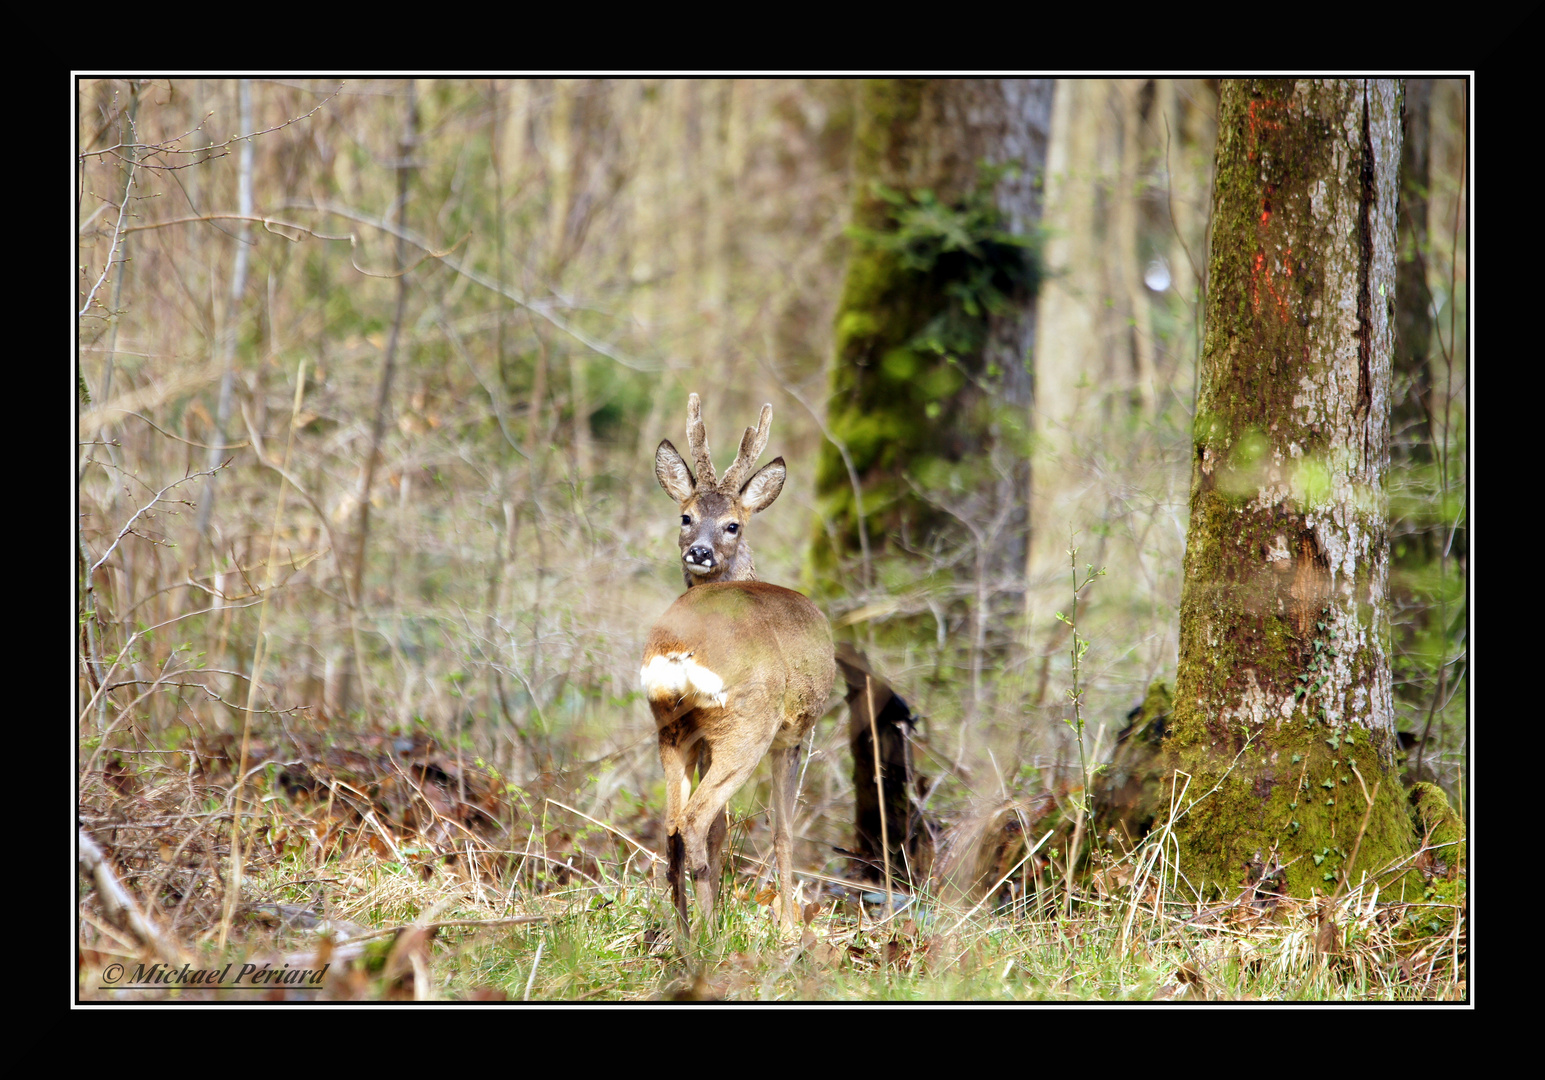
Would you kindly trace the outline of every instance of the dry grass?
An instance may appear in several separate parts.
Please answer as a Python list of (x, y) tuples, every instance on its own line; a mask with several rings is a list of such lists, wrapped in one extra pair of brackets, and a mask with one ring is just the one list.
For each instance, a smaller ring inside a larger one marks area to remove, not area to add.
[[(885, 918), (882, 895), (825, 873), (800, 874), (804, 928), (798, 940), (780, 938), (774, 917), (765, 811), (743, 813), (731, 834), (737, 872), (715, 936), (677, 951), (650, 806), (614, 797), (611, 808), (633, 810), (608, 821), (591, 790), (533, 798), (473, 764), (458, 778), (437, 746), (422, 744), (260, 769), (242, 835), (245, 874), (229, 935), (219, 944), (230, 866), (229, 785), (194, 777), (220, 771), (216, 756), (148, 769), (85, 792), (82, 821), (157, 933), (153, 942), (104, 910), (95, 887), (82, 892), (79, 985), (81, 1000), (611, 1000), (849, 1001), (1452, 1000), (1465, 998), (1467, 935), (1463, 880), (1429, 872), (1423, 897), (1392, 900), (1375, 873), (1342, 896), (1303, 902), (1251, 888), (1230, 902), (1199, 904), (1169, 857), (1164, 828), (1128, 854), (1103, 853), (1079, 881), (1067, 916), (1052, 838), (1066, 842), (1067, 828), (1048, 828), (1027, 848), (1016, 826), (1008, 869), (973, 891), (920, 889)], [(169, 969), (251, 965), (261, 970), (328, 971), (320, 985), (193, 985), (126, 985), (105, 975), (116, 962), (127, 974), (158, 959)], [(1002, 827), (962, 820), (953, 839), (1001, 855)], [(1028, 862), (1034, 870), (1029, 891), (1004, 888)]]

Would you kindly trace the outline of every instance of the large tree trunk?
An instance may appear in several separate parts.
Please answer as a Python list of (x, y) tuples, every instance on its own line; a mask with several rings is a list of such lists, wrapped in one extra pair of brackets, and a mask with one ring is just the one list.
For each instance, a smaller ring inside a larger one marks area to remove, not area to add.
[(1200, 798), (1178, 824), (1184, 873), (1193, 884), (1226, 891), (1246, 881), (1249, 864), (1286, 863), (1278, 878), (1299, 896), (1381, 868), (1411, 849), (1411, 829), (1397, 774), (1389, 650), (1387, 499), (1391, 365), (1395, 309), (1396, 184), (1400, 157), (1399, 84), (1391, 81), (1229, 81), (1222, 90), (1206, 327), (1194, 433), (1194, 468), (1181, 614), (1180, 655), (1169, 747), (1182, 806)]

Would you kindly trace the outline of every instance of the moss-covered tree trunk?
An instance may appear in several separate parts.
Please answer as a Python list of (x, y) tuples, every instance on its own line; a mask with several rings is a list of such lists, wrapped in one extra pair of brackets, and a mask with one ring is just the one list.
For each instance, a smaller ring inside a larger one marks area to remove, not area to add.
[(1397, 772), (1389, 651), (1387, 497), (1391, 368), (1395, 306), (1396, 195), (1400, 148), (1400, 85), (1395, 81), (1230, 81), (1222, 90), (1206, 326), (1194, 432), (1193, 480), (1181, 615), (1179, 668), (1168, 748), (1185, 804), (1202, 797), (1178, 824), (1184, 872), (1195, 886), (1229, 893), (1275, 857), (1291, 893), (1332, 892), (1343, 877), (1377, 870), (1411, 849), (1412, 831)]
[(1051, 91), (1050, 80), (868, 80), (859, 91), (854, 164), (854, 238), (838, 313), (828, 429), (816, 483), (824, 523), (815, 536), (813, 559), (822, 589), (859, 600), (872, 589), (899, 594), (937, 570), (953, 583), (980, 572), (1012, 588), (1022, 573), (1028, 476), (1024, 443), (1031, 382), (1025, 363), (1034, 333), (1034, 259), (1014, 238), (1027, 236), (1038, 221)]

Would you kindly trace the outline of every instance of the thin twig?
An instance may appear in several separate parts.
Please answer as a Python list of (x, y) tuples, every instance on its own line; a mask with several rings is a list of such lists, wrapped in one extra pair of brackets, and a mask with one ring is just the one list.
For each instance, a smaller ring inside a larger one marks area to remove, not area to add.
[(1055, 830), (1049, 830), (1046, 834), (1032, 846), (1020, 860), (992, 885), (983, 898), (963, 915), (946, 931), (946, 935), (951, 934), (980, 909), (1013, 874), (1038, 851)]
[(119, 215), (114, 227), (112, 242), (101, 274), (90, 290), (83, 304), (77, 313), (77, 317), (83, 317), (90, 309), (95, 296), (114, 264), (114, 256), (128, 230), (124, 228), (123, 223), (130, 197), (129, 193), (136, 165), (135, 159), (131, 158), (129, 164), (129, 173), (125, 183), (124, 194), (119, 207)]
[(139, 509), (124, 525), (107, 549), (89, 568), (87, 574), (87, 589), (91, 589), (91, 579), (116, 549), (122, 540), (130, 531), (135, 521), (143, 515), (151, 511), (168, 491), (192, 479), (210, 475), (229, 466), (230, 458), (216, 467), (189, 474), (159, 490), (149, 503)]
[(894, 911), (892, 877), (888, 837), (888, 827), (883, 784), (882, 767), (872, 688), (872, 677), (865, 671), (865, 687), (874, 763), (874, 780), (880, 817), (883, 864), (885, 879), (886, 909), (888, 913)]
[[(310, 111), (268, 128), (233, 137), (222, 143), (198, 147), (188, 150), (179, 149), (175, 144), (202, 129), (203, 121), (182, 135), (162, 143), (121, 143), (81, 152), (78, 156), (80, 161), (100, 155), (116, 156), (116, 150), (125, 149), (173, 154), (207, 154), (211, 151), (224, 149), (232, 144), (277, 131), (309, 118), (322, 108), (342, 91), (345, 84), (341, 82), (337, 88)], [(201, 164), (206, 158), (189, 164)], [(161, 168), (183, 168), (188, 166), (177, 166)], [(108, 123), (98, 134), (106, 130)], [(206, 121), (212, 113), (205, 116)]]
[(545, 937), (539, 939), (528, 980), (524, 990), (522, 1001), (530, 1000), (530, 995), (545, 943)]
[(555, 800), (548, 798), (544, 801), (583, 818), (614, 834), (647, 856), (653, 861), (659, 863), (665, 860), (624, 833), (612, 826), (589, 816), (578, 810)]
[(854, 509), (859, 536), (864, 577), (863, 584), (866, 595), (871, 589), (873, 580), (870, 547), (862, 495), (862, 486), (855, 466), (846, 444), (835, 436), (827, 425), (824, 418), (810, 405), (798, 391), (773, 372), (783, 390), (796, 400), (818, 425), (824, 438), (837, 450), (844, 464), (854, 496)]
[[(219, 946), (223, 950), (239, 898), (243, 867), (243, 856), (240, 843), (241, 803), (251, 739), (252, 714), (267, 652), (265, 631), (268, 609), (267, 599), (275, 585), (274, 552), (277, 545), (279, 527), (286, 501), (287, 483), (282, 474), (269, 540), (267, 564), (267, 586), (263, 591), (259, 611), (259, 621), (254, 643), (252, 669), (243, 721), (237, 781), (233, 793), (233, 818), (231, 828), (230, 874), (224, 915), (220, 923)], [(305, 385), (306, 359), (298, 363), (295, 391), (283, 464), (288, 465)]]
[[(291, 209), (309, 209), (369, 225), (420, 248), (427, 253), (426, 258), (433, 258), (470, 281), (536, 315), (593, 351), (635, 371), (650, 373), (658, 371), (658, 367), (644, 366), (607, 344), (596, 339), (555, 314), (553, 304), (525, 296), (514, 289), (448, 257), (466, 238), (444, 251), (437, 251), (423, 238), (390, 222), (332, 204), (290, 203)], [(371, 273), (356, 266), (363, 273)], [(396, 276), (373, 274), (370, 276)]]
[(1348, 761), (1351, 769), (1357, 778), (1367, 805), (1361, 825), (1341, 880), (1331, 899), (1333, 905), (1351, 879), (1352, 870), (1373, 811), (1377, 794), (1382, 780), (1377, 779), (1371, 796), (1355, 762)]

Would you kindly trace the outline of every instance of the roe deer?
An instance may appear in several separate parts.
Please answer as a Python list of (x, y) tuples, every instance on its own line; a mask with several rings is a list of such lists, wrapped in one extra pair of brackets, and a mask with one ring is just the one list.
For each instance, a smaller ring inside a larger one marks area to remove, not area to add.
[[(683, 931), (690, 933), (683, 871), (692, 873), (700, 917), (709, 929), (722, 869), (727, 803), (765, 755), (771, 757), (773, 776), (774, 842), (784, 927), (795, 926), (791, 835), (802, 741), (824, 709), (835, 678), (833, 643), (827, 619), (804, 595), (757, 580), (744, 530), (751, 516), (769, 506), (782, 490), (787, 470), (782, 456), (747, 477), (768, 440), (772, 406), (764, 404), (756, 431), (747, 427), (736, 458), (721, 480), (715, 479), (697, 395), (689, 396), (688, 442), (697, 476), (667, 439), (656, 450), (655, 472), (662, 487), (680, 505), (683, 574), (687, 589), (652, 628), (647, 640), (640, 678), (656, 722), (667, 793), (665, 826), (672, 897)], [(694, 791), (689, 780), (694, 766), (700, 779)]]

